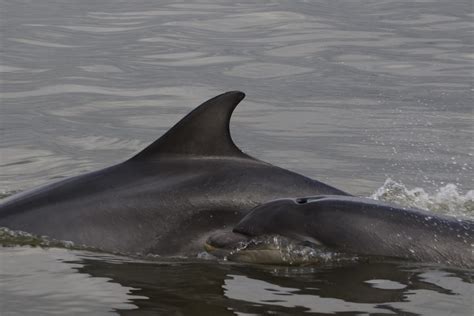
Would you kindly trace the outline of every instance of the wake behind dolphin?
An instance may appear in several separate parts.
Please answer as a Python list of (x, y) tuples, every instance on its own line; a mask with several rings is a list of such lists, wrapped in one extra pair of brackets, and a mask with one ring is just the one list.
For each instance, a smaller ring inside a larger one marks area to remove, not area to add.
[(253, 158), (242, 152), (231, 139), (229, 125), (232, 112), (244, 97), (242, 92), (235, 91), (225, 93), (209, 100), (191, 112), (160, 138), (129, 160), (108, 168), (70, 178), (6, 198), (0, 205), (0, 226), (67, 241), (112, 252), (170, 255), (190, 255), (199, 252), (208, 236), (218, 231), (233, 226), (251, 209), (259, 204), (279, 197), (324, 194), (348, 195), (328, 185)]

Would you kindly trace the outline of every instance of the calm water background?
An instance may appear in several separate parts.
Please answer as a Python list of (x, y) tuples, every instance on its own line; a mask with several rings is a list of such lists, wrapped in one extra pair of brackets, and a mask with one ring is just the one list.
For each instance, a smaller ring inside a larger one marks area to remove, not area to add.
[[(50, 181), (103, 167), (124, 160), (157, 138), (185, 114), (206, 99), (228, 90), (242, 89), (248, 95), (235, 112), (230, 129), (238, 146), (253, 156), (328, 183), (352, 193), (367, 196), (379, 189), (379, 194), (412, 205), (428, 200), (435, 209), (449, 208), (449, 214), (473, 216), (472, 166), (473, 132), (473, 9), (471, 1), (389, 1), (242, 1), (80, 0), (1, 1), (0, 6), (0, 77), (0, 190), (4, 196)], [(249, 266), (194, 259), (159, 259), (143, 261), (65, 249), (0, 248), (0, 315), (84, 314), (97, 316), (112, 311), (126, 315), (213, 315), (298, 314), (302, 313), (472, 315), (473, 295), (470, 272), (439, 267), (397, 263), (359, 264), (329, 267), (281, 267)], [(388, 178), (395, 180), (398, 191), (392, 193), (393, 182), (383, 185)]]

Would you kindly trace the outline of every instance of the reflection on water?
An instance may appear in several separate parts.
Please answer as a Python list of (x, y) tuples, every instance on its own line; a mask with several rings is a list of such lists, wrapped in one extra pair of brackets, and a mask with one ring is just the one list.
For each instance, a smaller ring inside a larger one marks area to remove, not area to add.
[[(362, 1), (198, 1), (137, 0), (127, 1), (18, 0), (0, 2), (2, 49), (0, 53), (0, 193), (2, 197), (54, 179), (88, 171), (126, 159), (157, 138), (197, 104), (223, 91), (241, 89), (249, 94), (236, 111), (231, 127), (237, 145), (253, 156), (318, 179), (352, 193), (368, 196), (379, 188), (374, 197), (459, 215), (472, 216), (473, 208), (471, 139), (472, 135), (472, 73), (473, 69), (472, 6), (471, 1)], [(471, 279), (467, 272), (396, 264), (357, 264), (339, 267), (286, 268), (233, 265), (212, 262), (176, 261), (143, 262), (109, 256), (51, 249), (0, 248), (0, 288), (2, 296), (0, 312), (23, 314), (104, 314), (112, 310), (122, 314), (192, 314), (199, 311), (206, 315), (293, 314), (308, 312), (455, 315), (471, 315), (472, 297)]]
[[(263, 281), (251, 279), (245, 276), (235, 275), (229, 275), (230, 279), (227, 279), (224, 287), (226, 297), (262, 305), (273, 305), (291, 308), (298, 308), (308, 312), (330, 313), (347, 312), (384, 313), (384, 311), (379, 309), (371, 304), (357, 303), (348, 302), (337, 298), (323, 298), (318, 295), (299, 294), (299, 288), (288, 288), (282, 287)], [(253, 288), (250, 294), (247, 288)]]
[(2, 281), (0, 286), (2, 297), (0, 309), (2, 315), (23, 315), (82, 314), (87, 315), (93, 311), (99, 314), (104, 314), (113, 309), (130, 309), (137, 308), (130, 301), (134, 299), (144, 299), (144, 297), (130, 295), (131, 288), (112, 282), (107, 277), (98, 277), (92, 278), (86, 274), (80, 274), (76, 272), (82, 265), (78, 263), (65, 263), (79, 258), (74, 254), (62, 249), (46, 249), (24, 248), (1, 248), (0, 257)]
[(46, 250), (15, 247), (1, 249), (2, 275), (2, 311), (6, 314), (33, 314), (38, 315), (71, 313), (78, 314), (107, 314), (112, 310), (124, 315), (137, 315), (146, 313), (194, 315), (198, 310), (201, 315), (227, 315), (266, 314), (291, 315), (303, 313), (332, 313), (343, 312), (358, 313), (440, 315), (469, 315), (472, 308), (471, 285), (471, 275), (464, 271), (392, 263), (350, 264), (333, 267), (280, 267), (241, 265), (198, 260), (170, 259), (155, 259), (150, 262), (103, 254), (53, 249)]

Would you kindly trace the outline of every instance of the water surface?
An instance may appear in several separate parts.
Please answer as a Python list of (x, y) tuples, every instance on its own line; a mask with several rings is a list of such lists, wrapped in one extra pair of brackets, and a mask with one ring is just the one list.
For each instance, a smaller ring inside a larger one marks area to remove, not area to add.
[[(472, 181), (473, 71), (472, 3), (468, 1), (366, 1), (180, 1), (142, 0), (133, 1), (5, 0), (0, 2), (0, 190), (4, 196), (58, 179), (121, 162), (157, 138), (197, 104), (223, 91), (240, 89), (248, 94), (233, 116), (231, 131), (236, 143), (250, 155), (328, 183), (354, 194), (380, 198), (458, 216), (474, 216), (474, 194)], [(191, 258), (143, 260), (81, 251), (19, 247), (0, 248), (1, 315), (102, 314), (113, 312), (126, 315), (161, 314), (244, 315), (321, 313), (435, 315), (472, 315), (471, 272), (443, 267), (387, 262), (324, 267), (274, 267), (240, 265)]]

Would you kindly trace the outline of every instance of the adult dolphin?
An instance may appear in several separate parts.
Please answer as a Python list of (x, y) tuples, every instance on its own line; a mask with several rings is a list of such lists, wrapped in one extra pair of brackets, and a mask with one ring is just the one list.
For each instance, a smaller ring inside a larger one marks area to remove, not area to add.
[(67, 179), (7, 198), (0, 205), (0, 226), (94, 247), (107, 251), (127, 253), (151, 253), (165, 255), (186, 255), (198, 252), (209, 235), (215, 231), (237, 223), (250, 209), (263, 202), (283, 196), (326, 194), (347, 194), (330, 186), (250, 157), (237, 148), (230, 136), (229, 123), (232, 112), (245, 95), (241, 92), (235, 91), (225, 93), (209, 100), (194, 110), (156, 141), (132, 158), (115, 166)]
[(291, 198), (271, 201), (257, 207), (244, 217), (234, 228), (232, 233), (227, 232), (217, 233), (208, 240), (208, 248), (230, 249), (240, 242), (247, 241), (251, 236), (270, 235), (280, 235), (302, 241), (308, 241), (315, 245), (339, 252), (381, 257), (388, 257), (474, 268), (473, 246), (474, 242), (474, 220), (438, 215), (432, 212), (402, 207), (366, 198), (329, 195), (295, 199)]

